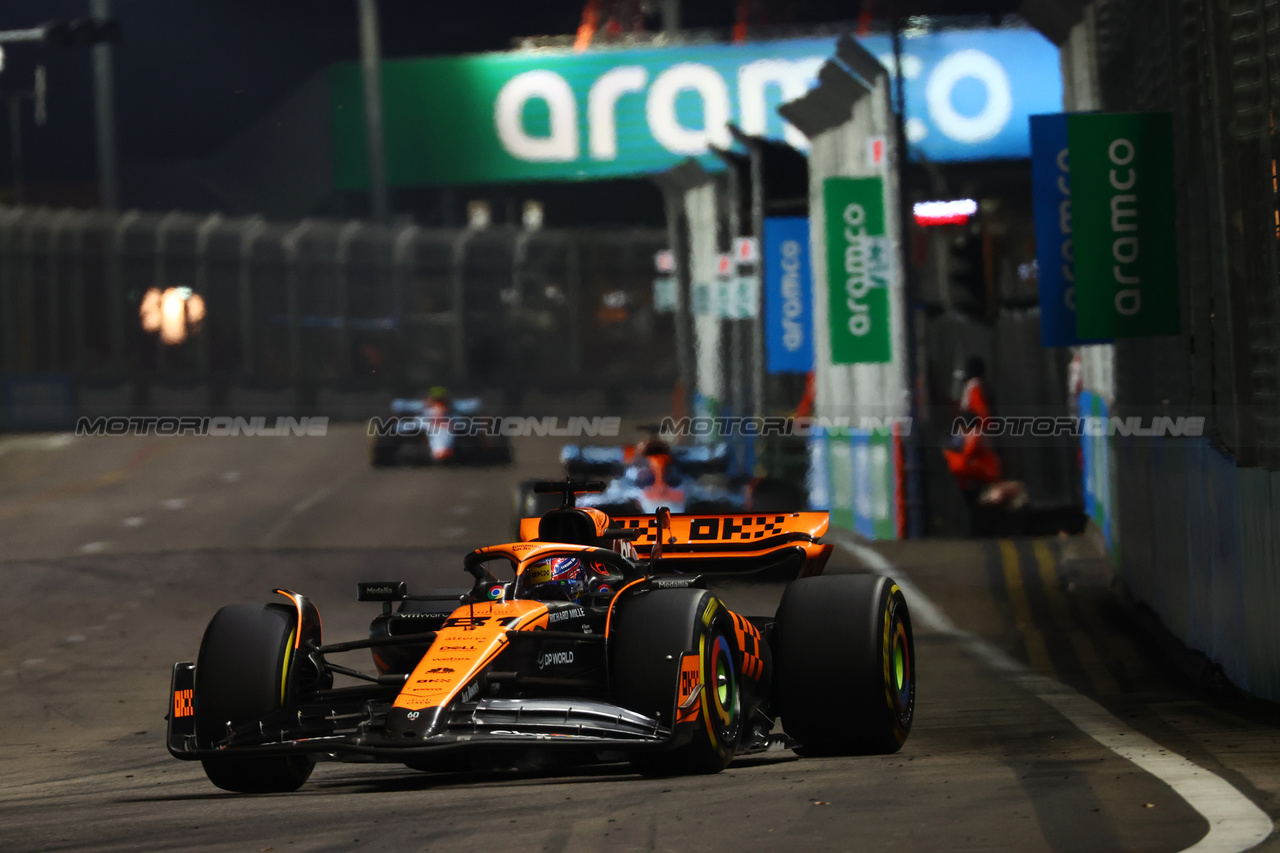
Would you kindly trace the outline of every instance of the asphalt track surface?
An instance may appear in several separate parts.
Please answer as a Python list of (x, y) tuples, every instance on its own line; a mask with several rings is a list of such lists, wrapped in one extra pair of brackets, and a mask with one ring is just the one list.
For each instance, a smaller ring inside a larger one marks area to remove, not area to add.
[[(888, 571), (907, 579), (916, 601), (918, 700), (915, 729), (900, 754), (881, 757), (802, 759), (785, 750), (740, 759), (714, 777), (646, 779), (621, 764), (431, 775), (394, 765), (324, 764), (296, 794), (242, 797), (210, 786), (198, 765), (169, 758), (163, 743), (170, 663), (195, 658), (204, 625), (220, 604), (268, 599), (273, 586), (298, 588), (317, 601), (329, 640), (360, 637), (374, 610), (353, 600), (355, 580), (406, 579), (413, 589), (464, 585), (460, 557), (468, 548), (509, 538), (512, 484), (525, 477), (555, 474), (555, 443), (533, 440), (516, 444), (517, 464), (511, 468), (370, 470), (360, 429), (335, 426), (325, 438), (17, 438), (0, 443), (0, 851), (51, 850), (861, 850), (1158, 851), (1238, 849), (1280, 812), (1280, 717), (1272, 707), (1193, 687), (1112, 600), (1107, 567), (1069, 540), (894, 543), (871, 549), (846, 539), (830, 571)], [(1211, 837), (1207, 819), (1150, 769), (1190, 761), (1195, 779), (1218, 779), (1229, 794), (1217, 803), (1266, 813), (1227, 822)], [(732, 606), (751, 615), (772, 613), (782, 586), (723, 582), (715, 590)], [(1103, 717), (1115, 723), (1100, 737), (1094, 724)], [(1123, 738), (1150, 747), (1126, 751)], [(1274, 837), (1257, 849), (1280, 849)]]

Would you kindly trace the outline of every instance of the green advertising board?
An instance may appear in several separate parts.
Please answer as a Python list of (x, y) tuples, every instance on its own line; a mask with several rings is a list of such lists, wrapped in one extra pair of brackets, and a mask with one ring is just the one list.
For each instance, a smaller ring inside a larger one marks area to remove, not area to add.
[[(547, 180), (590, 180), (664, 171), (688, 157), (698, 157), (708, 168), (720, 168), (710, 146), (729, 148), (734, 142), (727, 124), (735, 122), (748, 132), (803, 145), (804, 137), (777, 114), (777, 106), (804, 93), (812, 84), (820, 65), (834, 50), (834, 38), (731, 45), (710, 45), (620, 50), (544, 50), (478, 55), (387, 60), (380, 64), (388, 183), (393, 187)], [(343, 63), (327, 68), (337, 187), (356, 191), (369, 185), (359, 64)]]
[[(835, 36), (747, 42), (618, 47), (585, 50), (533, 49), (491, 54), (393, 59), (381, 63), (383, 113), (388, 183), (395, 187), (613, 178), (662, 172), (693, 156), (713, 171), (724, 167), (710, 148), (735, 145), (729, 122), (750, 135), (781, 141), (804, 151), (808, 140), (778, 114), (778, 107), (805, 94), (815, 84), (818, 71), (835, 52)], [(1056, 49), (1030, 29), (998, 29), (928, 32), (910, 40), (911, 74), (905, 84), (907, 120), (922, 133), (912, 147), (933, 162), (1025, 157), (1029, 146), (1025, 115), (1059, 110), (1061, 85)], [(368, 188), (361, 69), (350, 61), (327, 68), (336, 186), (344, 191)], [(870, 34), (858, 41), (878, 58), (893, 55), (888, 34)]]
[(1181, 328), (1177, 258), (1176, 193), (1173, 159), (1172, 116), (1168, 113), (1119, 113), (1111, 114), (1073, 114), (1067, 117), (1076, 299), (1076, 332), (1081, 339), (1102, 339), (1179, 334)]
[(854, 178), (827, 178), (823, 183), (831, 353), (833, 364), (886, 363), (891, 361), (890, 308), (889, 287), (894, 271), (894, 255), (886, 230), (883, 178), (877, 177)]

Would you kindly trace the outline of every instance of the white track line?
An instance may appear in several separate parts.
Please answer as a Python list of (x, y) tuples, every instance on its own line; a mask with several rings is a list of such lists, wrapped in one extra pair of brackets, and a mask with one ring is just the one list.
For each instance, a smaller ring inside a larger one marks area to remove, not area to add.
[(65, 448), (75, 441), (74, 436), (68, 432), (45, 436), (17, 436), (0, 439), (0, 455), (12, 451), (35, 450), (56, 450)]
[(1269, 837), (1274, 829), (1272, 819), (1245, 795), (1220, 776), (1167, 749), (1129, 727), (1096, 702), (1064, 684), (1034, 672), (992, 644), (957, 626), (884, 556), (838, 530), (828, 535), (874, 573), (892, 576), (906, 597), (912, 617), (922, 626), (958, 640), (966, 651), (1049, 705), (1080, 730), (1111, 751), (1168, 785), (1209, 823), (1209, 833), (1182, 853), (1236, 853), (1251, 849)]
[(315, 492), (294, 504), (264, 536), (261, 541), (261, 547), (274, 546), (279, 538), (295, 520), (304, 514), (317, 504), (328, 497), (347, 482), (348, 477)]

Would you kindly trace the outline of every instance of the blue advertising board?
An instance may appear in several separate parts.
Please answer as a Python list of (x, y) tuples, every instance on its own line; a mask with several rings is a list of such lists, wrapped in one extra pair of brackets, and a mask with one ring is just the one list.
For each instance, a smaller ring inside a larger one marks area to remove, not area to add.
[[(1032, 114), (1061, 111), (1062, 82), (1057, 48), (1035, 30), (1027, 29), (936, 30), (903, 39), (903, 72), (906, 107), (905, 131), (911, 148), (933, 162), (1029, 157), (1031, 150), (1026, 119)], [(892, 44), (889, 35), (872, 35), (858, 40), (892, 71)]]
[(1105, 341), (1080, 339), (1076, 331), (1076, 311), (1070, 187), (1070, 173), (1067, 113), (1030, 116), (1031, 157), (1033, 188), (1033, 203), (1042, 347), (1063, 347)]
[(74, 425), (76, 416), (75, 389), (71, 376), (66, 374), (41, 373), (37, 374), (0, 374), (0, 431), (44, 431), (69, 429)]
[[(1099, 434), (1082, 436), (1082, 455), (1081, 453), (1084, 500), (1086, 513), (1101, 529), (1108, 550), (1113, 546), (1114, 525), (1114, 502), (1112, 498), (1111, 465), (1111, 450), (1110, 441), (1104, 430), (1094, 430)], [(1104, 423), (1110, 414), (1106, 401), (1099, 395), (1089, 392), (1082, 392), (1079, 396), (1079, 412), (1081, 416), (1096, 418)]]
[(763, 261), (764, 267), (766, 368), (769, 373), (808, 373), (814, 366), (813, 327), (813, 307), (808, 218), (799, 217), (771, 217), (764, 220)]

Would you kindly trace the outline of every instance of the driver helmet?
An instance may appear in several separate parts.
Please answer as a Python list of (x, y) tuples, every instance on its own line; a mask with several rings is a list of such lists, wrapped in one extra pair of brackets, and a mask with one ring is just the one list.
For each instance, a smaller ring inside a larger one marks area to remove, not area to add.
[(552, 557), (534, 564), (526, 570), (529, 586), (529, 593), (532, 598), (542, 600), (546, 599), (576, 601), (585, 589), (587, 581), (587, 572), (581, 560), (575, 557)]

